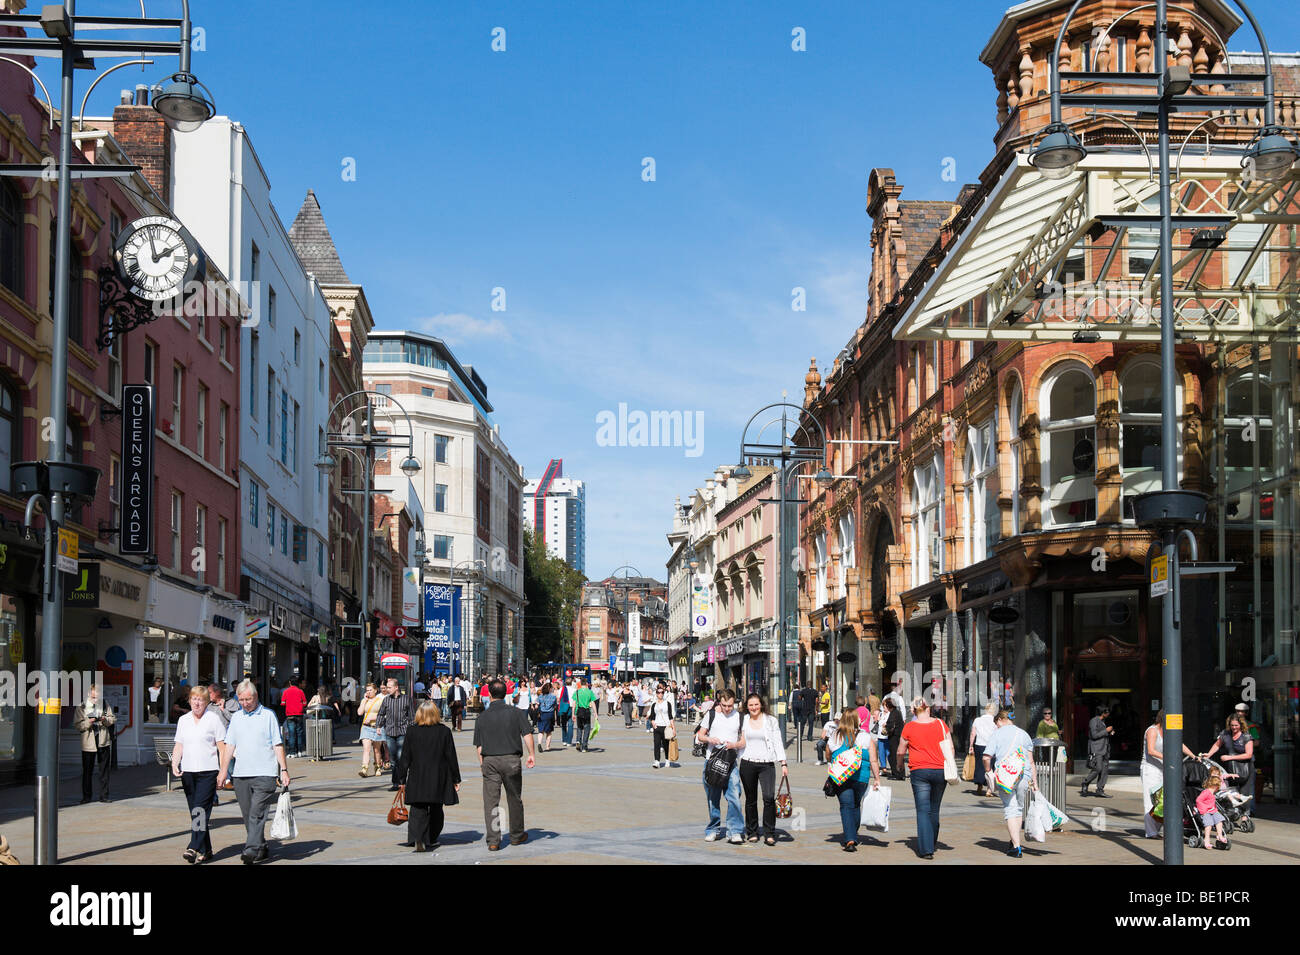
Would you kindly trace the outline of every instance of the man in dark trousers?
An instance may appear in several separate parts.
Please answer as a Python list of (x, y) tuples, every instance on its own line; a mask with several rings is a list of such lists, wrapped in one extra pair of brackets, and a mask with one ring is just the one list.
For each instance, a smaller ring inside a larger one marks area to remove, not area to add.
[(1108, 776), (1110, 752), (1110, 738), (1115, 729), (1105, 723), (1109, 713), (1108, 706), (1097, 706), (1095, 715), (1089, 723), (1089, 754), (1088, 759), (1089, 773), (1082, 785), (1080, 796), (1089, 796), (1088, 788), (1094, 779), (1098, 780), (1097, 797), (1110, 798), (1104, 791)]
[(446, 688), (445, 692), (447, 701), (449, 703), (453, 729), (459, 731), (463, 729), (463, 721), (464, 711), (469, 701), (469, 692), (459, 676), (456, 676), (452, 685)]
[(802, 687), (796, 686), (790, 694), (790, 707), (795, 723), (795, 739), (799, 738), (804, 733), (804, 724), (806, 720), (805, 700)]
[(817, 722), (817, 692), (810, 684), (800, 691), (803, 701), (803, 709), (807, 726), (805, 739), (810, 741), (814, 739), (814, 729), (820, 730), (820, 726), (816, 726)]
[(489, 684), (490, 704), (475, 722), (473, 742), (477, 751), (481, 768), (487, 844), (490, 851), (500, 850), (500, 795), (504, 785), (508, 804), (511, 845), (521, 845), (527, 841), (522, 800), (522, 772), (521, 761), (525, 745), (528, 751), (526, 766), (531, 769), (535, 766), (533, 730), (526, 711), (510, 705), (505, 700), (508, 685), (498, 677)]

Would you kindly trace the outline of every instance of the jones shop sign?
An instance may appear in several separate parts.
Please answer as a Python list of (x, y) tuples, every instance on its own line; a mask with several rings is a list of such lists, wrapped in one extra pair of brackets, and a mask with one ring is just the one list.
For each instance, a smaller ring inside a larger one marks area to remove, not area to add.
[(122, 469), (120, 551), (125, 554), (149, 554), (152, 550), (153, 530), (154, 441), (155, 415), (153, 387), (149, 385), (123, 385), (121, 448)]

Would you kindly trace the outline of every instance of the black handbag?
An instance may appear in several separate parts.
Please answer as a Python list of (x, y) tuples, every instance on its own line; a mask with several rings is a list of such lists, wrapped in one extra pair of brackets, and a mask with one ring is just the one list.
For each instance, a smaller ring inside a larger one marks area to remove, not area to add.
[(733, 770), (737, 753), (733, 750), (722, 748), (715, 751), (708, 759), (705, 766), (704, 775), (705, 782), (710, 786), (720, 789), (726, 789)]
[(837, 798), (843, 787), (842, 784), (837, 783), (828, 775), (824, 783), (823, 790), (826, 797), (833, 798)]

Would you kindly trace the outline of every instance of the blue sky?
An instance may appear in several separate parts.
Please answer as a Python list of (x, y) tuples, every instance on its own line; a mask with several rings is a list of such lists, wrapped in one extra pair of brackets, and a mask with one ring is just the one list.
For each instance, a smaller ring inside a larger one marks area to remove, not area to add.
[[(273, 198), (287, 225), (309, 187), (315, 190), (349, 275), (365, 287), (378, 327), (437, 333), (484, 378), (504, 440), (529, 477), (538, 477), (551, 456), (564, 458), (566, 475), (588, 481), (588, 576), (598, 577), (624, 562), (663, 580), (673, 497), (703, 483), (717, 464), (734, 463), (744, 421), (786, 389), (798, 404), (810, 356), (826, 368), (864, 316), (870, 252), (865, 183), (873, 166), (893, 167), (908, 199), (949, 199), (991, 159), (996, 90), (978, 55), (1008, 4), (976, 0), (612, 3), (373, 3), (192, 0), (193, 16), (205, 33), (193, 68), (215, 94), (219, 112), (244, 123), (273, 182)], [(688, 457), (686, 448), (608, 447), (597, 444), (597, 416), (624, 403), (632, 410), (703, 413), (702, 454)], [(1252, 6), (1277, 49), (1300, 48), (1294, 0), (1257, 0)], [(129, 68), (99, 86), (88, 112), (107, 113), (120, 89), (146, 80)], [(138, 2), (84, 2), (82, 13), (138, 14)], [(179, 4), (148, 0), (152, 16), (177, 15)], [(794, 287), (807, 289), (807, 311), (790, 309)], [(790, 49), (796, 26), (806, 32), (806, 52)], [(947, 157), (956, 161), (957, 182), (942, 181)], [(505, 52), (491, 50), (497, 27), (505, 29)], [(643, 158), (653, 157), (655, 181), (643, 181)], [(490, 308), (496, 288), (505, 289), (505, 311)], [(347, 160), (355, 161), (355, 182), (342, 176)], [(1240, 31), (1230, 48), (1250, 48)]]

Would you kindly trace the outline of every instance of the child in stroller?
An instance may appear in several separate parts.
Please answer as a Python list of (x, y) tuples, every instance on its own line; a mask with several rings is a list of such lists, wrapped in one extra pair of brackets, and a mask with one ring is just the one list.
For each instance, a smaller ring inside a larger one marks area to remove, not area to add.
[[(1222, 783), (1220, 774), (1212, 772), (1204, 782), (1202, 790), (1195, 800), (1195, 807), (1201, 824), (1204, 828), (1203, 844), (1205, 849), (1209, 850), (1215, 847), (1227, 849), (1229, 845), (1224, 830), (1224, 816), (1219, 810), (1217, 795)], [(1216, 837), (1212, 844), (1211, 838), (1212, 834)]]
[[(1228, 825), (1222, 821), (1226, 818), (1218, 809), (1216, 797), (1223, 778), (1221, 773), (1213, 769), (1209, 762), (1195, 757), (1185, 757), (1183, 761), (1183, 777), (1184, 781), (1182, 815), (1183, 835), (1188, 848), (1198, 848), (1207, 841), (1202, 835), (1202, 826), (1209, 832), (1217, 828), (1221, 838), (1207, 848), (1230, 849), (1230, 844), (1227, 839)], [(1207, 782), (1213, 775), (1219, 777), (1214, 791), (1207, 789)], [(1202, 805), (1209, 807), (1210, 823), (1204, 823)]]
[(1202, 759), (1195, 763), (1187, 760), (1186, 776), (1190, 782), (1200, 783), (1212, 773), (1220, 775), (1221, 783), (1216, 796), (1218, 811), (1225, 817), (1224, 830), (1230, 834), (1235, 830), (1245, 833), (1254, 832), (1255, 825), (1249, 813), (1250, 807), (1250, 798), (1242, 793), (1237, 787), (1241, 777), (1233, 772), (1227, 766), (1208, 759)]

